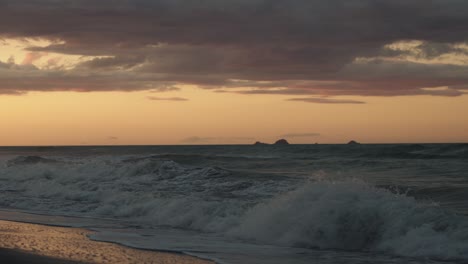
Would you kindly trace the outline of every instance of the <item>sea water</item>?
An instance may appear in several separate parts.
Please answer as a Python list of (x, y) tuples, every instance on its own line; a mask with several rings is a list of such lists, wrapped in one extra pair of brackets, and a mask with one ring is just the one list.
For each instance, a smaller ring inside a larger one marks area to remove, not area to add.
[(181, 252), (225, 263), (468, 263), (468, 144), (389, 144), (382, 145), (188, 146), (78, 147), (44, 147), (0, 148), (0, 207), (9, 211), (33, 213), (37, 216), (17, 214), (14, 219), (32, 222), (86, 227), (97, 231), (91, 239), (113, 242), (138, 248)]

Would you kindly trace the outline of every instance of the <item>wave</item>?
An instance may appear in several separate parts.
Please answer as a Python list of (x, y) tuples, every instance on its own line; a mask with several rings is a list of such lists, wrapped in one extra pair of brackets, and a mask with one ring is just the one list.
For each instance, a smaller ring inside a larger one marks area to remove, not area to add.
[(443, 158), (443, 157), (448, 158), (468, 158), (468, 144), (444, 144), (440, 145), (437, 145), (431, 148), (426, 149), (418, 151), (417, 153), (419, 154), (430, 155), (436, 155)]
[(274, 178), (243, 174), (217, 166), (197, 167), (188, 167), (168, 159), (154, 156), (147, 158), (96, 158), (70, 162), (49, 162), (56, 159), (38, 157), (31, 159), (19, 157), (6, 162), (15, 166), (6, 166), (0, 170), (0, 206), (73, 215), (119, 218), (143, 226), (168, 226), (214, 233), (259, 243), (292, 247), (382, 252), (402, 256), (425, 257), (440, 259), (468, 259), (468, 218), (445, 211), (436, 204), (422, 201), (359, 181), (346, 180), (337, 182), (323, 181), (306, 181), (302, 179), (282, 177)]
[(378, 145), (373, 147), (371, 146), (362, 149), (362, 157), (394, 158), (399, 159), (463, 159), (468, 157), (468, 144), (403, 144), (401, 145), (390, 145), (386, 146)]
[(52, 159), (45, 158), (38, 156), (19, 156), (15, 158), (8, 161), (6, 165), (9, 167), (14, 166), (26, 165), (44, 163), (55, 163), (59, 162), (59, 161)]
[(396, 194), (384, 189), (379, 189), (362, 182), (348, 181), (350, 182), (319, 182), (311, 183), (299, 189), (278, 197), (267, 203), (257, 205), (248, 211), (239, 226), (229, 232), (233, 235), (261, 242), (271, 242), (282, 245), (297, 247), (385, 252), (401, 256), (428, 257), (439, 259), (468, 259), (468, 222), (466, 217), (455, 215), (445, 211), (435, 204), (418, 201), (403, 194)]

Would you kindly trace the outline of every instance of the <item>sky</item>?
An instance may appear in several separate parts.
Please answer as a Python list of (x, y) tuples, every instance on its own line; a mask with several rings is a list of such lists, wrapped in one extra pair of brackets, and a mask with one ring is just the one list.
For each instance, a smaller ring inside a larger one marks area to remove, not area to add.
[(92, 145), (175, 144), (250, 144), (256, 141), (273, 142), (282, 137), (293, 143), (345, 143), (351, 139), (366, 143), (412, 143), (468, 142), (468, 6), (468, 0), (290, 0), (132, 0), (0, 0), (0, 145)]

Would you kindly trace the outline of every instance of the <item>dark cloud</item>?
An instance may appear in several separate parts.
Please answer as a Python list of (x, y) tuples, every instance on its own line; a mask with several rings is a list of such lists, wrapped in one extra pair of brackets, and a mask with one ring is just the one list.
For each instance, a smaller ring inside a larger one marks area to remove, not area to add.
[(164, 92), (175, 91), (179, 91), (182, 89), (173, 85), (159, 85), (156, 90), (150, 90), (149, 92), (157, 93)]
[[(269, 88), (256, 88), (254, 89), (235, 91), (235, 93), (246, 94), (271, 94), (276, 95), (274, 94), (285, 95), (300, 95), (311, 94), (315, 94), (318, 92), (312, 89), (303, 89), (287, 88), (283, 88), (277, 89), (273, 88), (267, 89)], [(232, 92), (228, 90), (217, 90), (219, 91), (215, 91), (219, 93), (226, 92)]]
[(146, 59), (141, 56), (117, 56), (113, 57), (97, 58), (80, 64), (80, 66), (89, 69), (97, 69), (102, 70), (109, 69), (107, 70), (118, 69), (129, 69), (138, 65), (142, 63)]
[[(22, 1), (0, 0), (0, 38), (45, 38), (54, 42), (48, 47), (29, 47), (30, 52), (49, 52), (100, 57), (82, 63), (74, 69), (49, 71), (29, 69), (17, 69), (0, 66), (0, 93), (57, 90), (90, 91), (113, 90), (156, 90), (183, 84), (192, 84), (209, 89), (251, 87), (242, 93), (345, 95), (376, 95), (381, 96), (426, 94), (448, 96), (461, 95), (468, 84), (468, 64), (463, 65), (418, 63), (404, 58), (411, 56), (421, 59), (435, 59), (442, 55), (455, 54), (467, 56), (468, 49), (455, 45), (468, 42), (468, 2), (461, 0), (334, 0), (326, 1), (304, 0), (228, 0), (185, 1), (179, 0), (102, 0), (98, 1), (84, 0), (26, 0)], [(384, 45), (406, 40), (417, 40), (422, 42), (410, 51), (406, 49), (390, 49)], [(425, 90), (421, 88), (448, 86), (445, 92)], [(382, 58), (357, 63), (355, 58)], [(391, 58), (404, 59), (397, 62)]]
[(298, 101), (310, 103), (329, 104), (365, 104), (365, 102), (354, 100), (339, 99), (321, 98), (290, 98), (292, 99), (287, 99), (287, 101)]
[(292, 133), (290, 134), (285, 134), (280, 136), (280, 137), (285, 138), (303, 138), (314, 137), (318, 137), (322, 135), (318, 133)]
[(180, 97), (161, 97), (149, 96), (147, 97), (149, 100), (160, 101), (188, 101), (188, 99)]
[(420, 56), (426, 58), (435, 58), (442, 55), (446, 54), (451, 53), (458, 55), (468, 55), (468, 49), (464, 49), (451, 45), (448, 43), (423, 43), (417, 47), (421, 52)]

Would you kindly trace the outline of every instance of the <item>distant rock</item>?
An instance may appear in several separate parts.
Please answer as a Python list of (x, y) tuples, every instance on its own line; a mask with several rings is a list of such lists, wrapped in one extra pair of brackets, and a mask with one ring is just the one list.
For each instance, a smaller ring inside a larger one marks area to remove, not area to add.
[(277, 141), (273, 144), (278, 145), (289, 145), (289, 142), (288, 141), (284, 139), (281, 139)]
[[(281, 140), (276, 141), (273, 145), (289, 145), (289, 142), (288, 141), (284, 139), (279, 139)], [(253, 144), (254, 145), (258, 146), (267, 145), (272, 145), (267, 143), (266, 143), (258, 141)]]
[(346, 144), (350, 145), (360, 145), (360, 143), (353, 140), (352, 140)]

